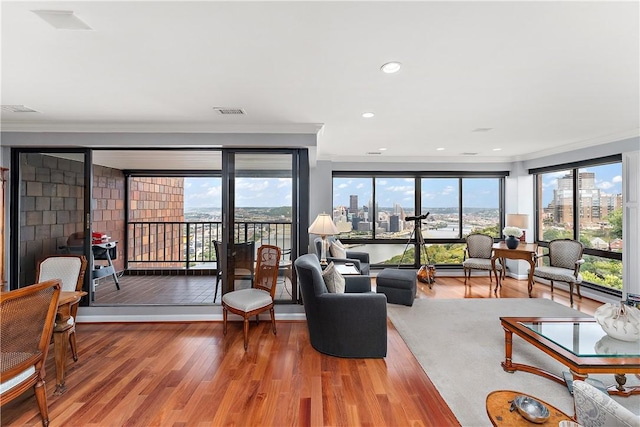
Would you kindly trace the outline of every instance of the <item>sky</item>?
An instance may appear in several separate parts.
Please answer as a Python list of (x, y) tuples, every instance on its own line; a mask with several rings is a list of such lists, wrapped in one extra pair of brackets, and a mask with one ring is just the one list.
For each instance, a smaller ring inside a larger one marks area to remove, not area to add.
[[(236, 207), (271, 207), (290, 206), (292, 201), (292, 182), (290, 178), (236, 178), (236, 193), (235, 197)], [(222, 197), (221, 178), (185, 178), (185, 210), (204, 207), (221, 209)]]
[[(290, 178), (236, 178), (236, 207), (272, 207), (287, 206), (291, 204), (292, 183)], [(221, 208), (221, 178), (185, 178), (185, 209), (201, 207)], [(422, 182), (422, 205), (425, 212), (430, 208), (440, 208), (458, 206), (458, 178), (424, 178)], [(413, 178), (382, 178), (376, 178), (376, 198), (380, 207), (392, 207), (396, 202), (406, 209), (413, 210), (414, 191)], [(491, 178), (464, 178), (463, 183), (463, 203), (464, 207), (487, 208), (498, 208), (499, 192), (498, 180)], [(372, 178), (334, 178), (333, 183), (334, 206), (341, 205), (349, 206), (350, 195), (357, 194), (359, 207), (367, 204), (372, 197)], [(608, 194), (617, 194), (622, 192), (622, 163), (615, 163), (580, 169), (580, 171), (595, 172), (596, 187)], [(566, 171), (542, 174), (543, 203), (546, 207), (553, 197), (553, 190), (557, 188), (557, 179), (565, 175)]]

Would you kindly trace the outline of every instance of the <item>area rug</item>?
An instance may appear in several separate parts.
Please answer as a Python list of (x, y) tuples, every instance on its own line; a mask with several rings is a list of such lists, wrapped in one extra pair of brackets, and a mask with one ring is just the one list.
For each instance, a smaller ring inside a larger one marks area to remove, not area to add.
[[(584, 314), (546, 299), (528, 299), (471, 299), (441, 300), (419, 299), (410, 307), (388, 304), (388, 316), (424, 370), (463, 426), (480, 426), (491, 425), (486, 413), (485, 404), (486, 396), (492, 391), (502, 389), (520, 391), (536, 396), (552, 404), (569, 415), (573, 415), (573, 399), (565, 386), (537, 375), (519, 371), (511, 374), (504, 371), (500, 365), (504, 358), (504, 332), (500, 324), (499, 316), (582, 317), (589, 317)], [(513, 345), (513, 361), (539, 367), (559, 375), (568, 369), (514, 334)], [(615, 399), (636, 413), (640, 411), (640, 396), (625, 398), (615, 396)], [(615, 383), (612, 375), (593, 375), (608, 385)], [(628, 384), (637, 382), (634, 376), (629, 376)]]

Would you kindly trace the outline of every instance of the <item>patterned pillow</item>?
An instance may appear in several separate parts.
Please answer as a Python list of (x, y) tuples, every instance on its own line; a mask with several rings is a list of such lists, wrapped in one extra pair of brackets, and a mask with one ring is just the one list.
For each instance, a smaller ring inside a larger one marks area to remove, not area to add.
[(339, 258), (343, 259), (347, 258), (346, 254), (346, 250), (342, 244), (339, 240), (334, 240), (336, 241), (331, 242), (330, 250), (331, 256), (335, 258)]
[(325, 269), (322, 273), (323, 279), (327, 288), (330, 293), (344, 293), (345, 289), (345, 280), (343, 276), (337, 271), (333, 262), (331, 262)]

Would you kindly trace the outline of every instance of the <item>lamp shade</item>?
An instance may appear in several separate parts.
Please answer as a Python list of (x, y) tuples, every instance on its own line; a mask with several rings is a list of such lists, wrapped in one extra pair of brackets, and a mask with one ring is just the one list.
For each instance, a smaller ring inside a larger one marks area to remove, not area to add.
[(314, 234), (322, 236), (339, 234), (339, 231), (335, 225), (330, 215), (325, 213), (323, 213), (318, 215), (314, 222), (311, 225), (308, 230), (309, 234)]
[(506, 219), (506, 226), (512, 226), (517, 227), (521, 229), (527, 229), (528, 225), (529, 219), (527, 214), (507, 214)]

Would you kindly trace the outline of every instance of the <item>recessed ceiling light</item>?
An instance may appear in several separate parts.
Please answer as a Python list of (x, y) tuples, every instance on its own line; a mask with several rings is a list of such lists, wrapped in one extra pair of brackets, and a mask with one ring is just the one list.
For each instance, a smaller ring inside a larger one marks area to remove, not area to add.
[(362, 112), (362, 117), (365, 118), (371, 118), (375, 116), (376, 115), (372, 112), (364, 112), (363, 114)]
[(494, 148), (493, 151), (500, 151), (503, 149), (499, 148)]
[(445, 149), (446, 148), (440, 147), (435, 149), (438, 151), (444, 151)]
[(388, 62), (381, 66), (381, 71), (385, 73), (395, 73), (399, 71), (401, 67), (401, 63), (399, 62)]
[(73, 11), (55, 10), (32, 10), (33, 13), (37, 15), (56, 29), (77, 30), (92, 30), (92, 28), (76, 16), (75, 16)]
[(379, 151), (385, 151), (388, 149), (386, 148), (379, 148)]

